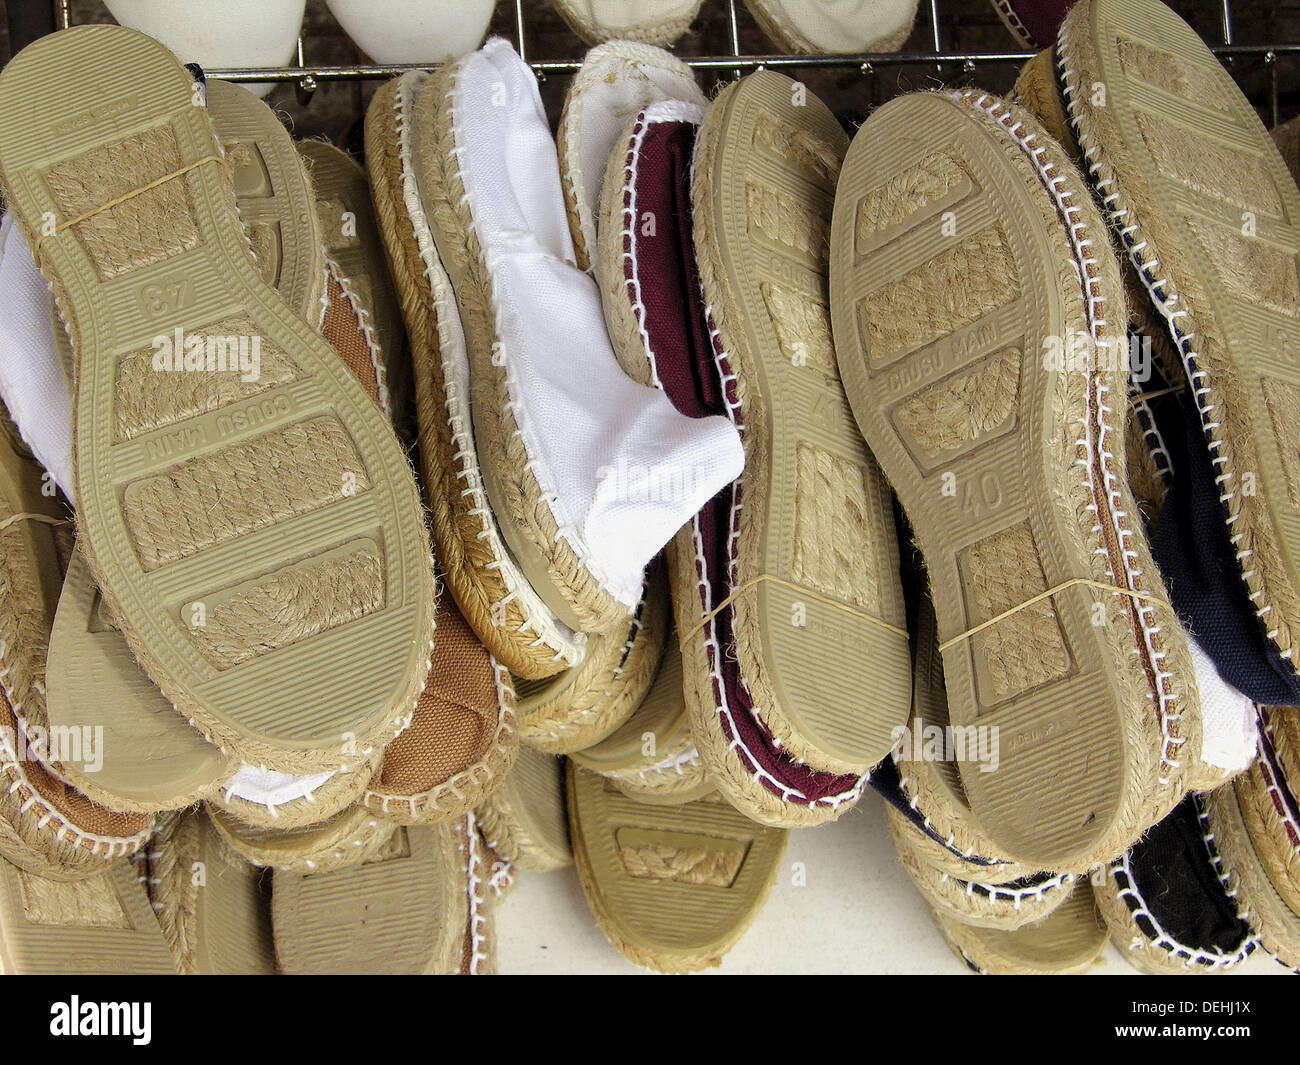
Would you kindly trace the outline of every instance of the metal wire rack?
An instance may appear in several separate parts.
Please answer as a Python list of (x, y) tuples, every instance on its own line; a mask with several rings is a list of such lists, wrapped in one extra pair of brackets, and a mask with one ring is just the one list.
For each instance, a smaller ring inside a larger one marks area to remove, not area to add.
[[(925, 66), (947, 81), (970, 75), (991, 64), (1021, 64), (1035, 53), (1014, 48), (973, 51), (960, 48), (960, 42), (945, 39), (941, 14), (954, 0), (920, 0), (918, 18), (922, 30), (913, 34), (912, 43), (924, 38), (927, 48), (896, 52), (805, 56), (774, 53), (758, 54), (742, 49), (743, 17), (738, 9), (740, 0), (725, 0), (725, 52), (681, 57), (694, 69), (738, 77), (758, 68), (853, 71), (870, 80), (891, 69)], [(1279, 66), (1300, 59), (1300, 40), (1238, 43), (1233, 8), (1250, 7), (1242, 0), (1214, 0), (1218, 40), (1206, 39), (1211, 48), (1239, 77), (1248, 72), (1267, 74), (1267, 89), (1254, 100), (1276, 124), (1279, 118)], [(303, 36), (299, 36), (295, 65), (270, 68), (240, 68), (208, 70), (209, 76), (230, 81), (287, 83), (295, 86), (300, 104), (306, 105), (318, 88), (331, 83), (387, 80), (417, 65), (369, 64), (321, 65), (306, 62)], [(575, 37), (575, 56), (563, 58), (538, 58), (532, 48), (534, 11), (544, 6), (546, 0), (503, 0), (501, 8), (513, 8), (513, 35), (516, 48), (541, 79), (574, 73), (581, 64), (582, 47)], [(55, 23), (60, 29), (73, 25), (73, 0), (53, 0)]]

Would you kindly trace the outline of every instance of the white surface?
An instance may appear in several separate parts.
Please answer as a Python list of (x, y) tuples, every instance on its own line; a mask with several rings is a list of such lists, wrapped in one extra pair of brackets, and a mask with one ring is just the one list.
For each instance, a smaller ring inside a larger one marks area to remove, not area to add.
[(360, 50), (377, 63), (401, 63), (430, 64), (456, 57), (476, 49), (485, 37), (497, 0), (386, 0), (381, 4), (371, 0), (326, 0), (329, 9)]
[[(779, 877), (763, 912), (716, 972), (731, 974), (785, 973), (804, 974), (963, 974), (969, 971), (947, 947), (895, 856), (882, 802), (869, 793), (858, 807), (833, 824), (792, 832)], [(501, 974), (631, 974), (641, 972), (611, 947), (590, 915), (573, 867), (549, 874), (518, 873), (518, 883), (496, 911), (497, 969)], [(1256, 953), (1236, 972), (1284, 975), (1288, 972), (1270, 957)], [(1112, 945), (1108, 946), (1096, 974), (1129, 975), (1134, 973)], [(791, 885), (795, 862), (803, 862), (806, 887)]]

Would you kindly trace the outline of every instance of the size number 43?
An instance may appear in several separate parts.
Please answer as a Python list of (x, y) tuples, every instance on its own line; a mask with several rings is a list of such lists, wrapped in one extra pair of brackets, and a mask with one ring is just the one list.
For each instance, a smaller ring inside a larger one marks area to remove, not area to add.
[(140, 307), (144, 314), (152, 318), (172, 314), (192, 304), (194, 300), (193, 282), (188, 277), (164, 280), (142, 286), (138, 291), (137, 296)]

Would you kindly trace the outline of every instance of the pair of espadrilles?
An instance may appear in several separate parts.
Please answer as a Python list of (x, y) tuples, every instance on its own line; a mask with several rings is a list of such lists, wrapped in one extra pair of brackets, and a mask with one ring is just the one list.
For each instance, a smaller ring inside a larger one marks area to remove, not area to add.
[[(11, 813), (6, 819), (6, 938), (12, 970), (58, 969), (64, 957), (100, 958), (110, 972), (139, 965), (186, 971), (265, 971), (272, 912), (282, 970), (481, 971), (490, 961), (484, 921), (485, 889), (506, 867), (479, 840), (472, 810), (505, 779), (517, 749), (511, 683), (444, 596), (437, 608), (438, 650), (430, 642), (436, 584), (415, 480), (389, 420), (401, 411), (405, 332), (385, 268), (364, 173), (344, 154), (324, 144), (294, 145), (272, 112), (241, 88), (199, 81), (150, 38), (114, 27), (93, 27), (55, 35), (23, 51), (0, 82), (21, 99), (75, 67), (95, 94), (124, 76), (141, 84), (130, 120), (146, 131), (103, 143), (108, 129), (71, 129), (38, 159), (40, 112), (15, 104), (3, 166), (8, 205), (3, 266), (19, 278), (21, 339), (46, 337), (20, 353), (46, 377), (7, 358), (1, 378), (18, 426), (6, 422), (5, 676)], [(346, 915), (295, 901), (316, 891), (345, 902), (362, 925), (372, 899), (384, 893), (394, 930), (387, 939), (317, 934)], [(235, 906), (194, 887), (179, 851), (217, 846)], [(116, 899), (127, 931), (99, 947), (99, 921), (77, 922), (78, 899)], [(94, 556), (90, 494), (107, 501), (105, 550), (123, 567), (108, 577)], [(62, 390), (73, 395), (74, 425), (51, 420), (45, 403)], [(68, 921), (23, 914), (23, 899), (40, 897)], [(144, 854), (162, 873), (135, 879), (123, 856)], [(294, 898), (266, 909), (270, 878), (250, 875), (252, 865), (275, 869), (273, 895)], [(72, 548), (70, 513), (53, 486), (76, 502), (79, 542)], [(23, 222), (53, 196), (50, 227)], [(57, 747), (34, 741), (54, 734), (86, 740)], [(174, 364), (147, 332), (176, 342)], [(55, 291), (55, 326), (39, 266)], [(430, 934), (408, 936), (407, 917)], [(204, 799), (208, 811), (176, 812)], [(118, 949), (134, 935), (141, 952)], [(121, 495), (103, 495), (116, 475)], [(52, 934), (23, 936), (32, 923)], [(172, 548), (157, 523), (173, 527)]]
[[(986, 923), (1008, 905), (1001, 874), (1013, 875), (1015, 913), (1039, 912), (1066, 888), (1036, 870), (1091, 877), (1100, 912), (1122, 950), (1146, 971), (1218, 971), (1238, 965), (1258, 944), (1294, 967), (1294, 911), (1284, 903), (1295, 803), (1275, 753), (1278, 724), (1295, 718), (1291, 708), (1253, 705), (1296, 702), (1291, 646), (1296, 578), (1288, 545), (1297, 514), (1290, 423), (1295, 382), (1285, 354), (1300, 301), (1294, 264), (1296, 185), (1250, 105), (1196, 35), (1162, 4), (1084, 0), (1064, 18), (1056, 47), (1025, 67), (1014, 102), (971, 91), (904, 97), (877, 110), (863, 126), (844, 164), (831, 239), (831, 304), (840, 368), (857, 421), (908, 515), (929, 575), (946, 696), (945, 724), (999, 729), (1001, 759), (994, 773), (972, 759), (949, 766), (949, 792), (924, 784), (927, 766), (900, 768), (914, 824), (895, 816), (903, 859), (957, 949), (953, 922)], [(954, 794), (971, 820), (952, 817)], [(1256, 834), (1242, 827), (1249, 807)]]

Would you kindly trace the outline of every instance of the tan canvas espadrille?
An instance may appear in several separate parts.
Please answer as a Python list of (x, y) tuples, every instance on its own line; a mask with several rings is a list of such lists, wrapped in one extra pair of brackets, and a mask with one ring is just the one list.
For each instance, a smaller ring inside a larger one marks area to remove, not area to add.
[(180, 973), (188, 975), (270, 975), (276, 972), (270, 917), (270, 875), (229, 853), (202, 809), (195, 808), (178, 816), (152, 840), (148, 861), (151, 894), (158, 919)]
[(1243, 817), (1235, 786), (1225, 786), (1217, 789), (1206, 797), (1207, 826), (1221, 861), (1221, 868), (1229, 894), (1237, 901), (1242, 915), (1257, 934), (1261, 947), (1290, 968), (1300, 969), (1300, 915), (1291, 909), (1272, 885), (1268, 871), (1255, 851)]
[(569, 826), (578, 873), (592, 913), (611, 944), (633, 963), (667, 973), (692, 972), (718, 965), (760, 912), (778, 873), (788, 832), (755, 824), (716, 795), (677, 805), (644, 804), (623, 794), (608, 780), (570, 764), (567, 781)]
[(332, 872), (305, 874), (277, 871), (273, 878), (272, 911), (276, 952), (281, 971), (287, 974), (446, 974), (483, 971), (489, 961), (484, 934), (484, 886), (477, 840), (468, 817), (442, 824), (398, 828), (382, 852), (363, 864)]
[(376, 218), (410, 338), (421, 460), (437, 555), (446, 584), (467, 622), (496, 658), (518, 677), (536, 679), (556, 674), (582, 660), (586, 639), (560, 622), (542, 601), (508, 552), (485, 492), (472, 425), (468, 361), (463, 330), (452, 287), (438, 255), (417, 185), (411, 135), (415, 98), (428, 75), (412, 71), (382, 86), (372, 101), (366, 120), (367, 159)]
[(843, 53), (881, 53), (897, 51), (907, 39), (915, 22), (918, 0), (745, 0), (746, 5), (763, 32), (780, 50), (806, 54)]
[(363, 327), (373, 330), (375, 343), (383, 354), (385, 384), (395, 426), (405, 440), (411, 408), (411, 364), (404, 322), (388, 269), (371, 202), (370, 187), (366, 172), (349, 154), (324, 141), (310, 140), (296, 142), (297, 151), (306, 163), (315, 197), (315, 213), (327, 253), (349, 282), (364, 313)]
[(1223, 516), (1261, 632), (1293, 667), (1293, 633), (1300, 632), (1300, 578), (1295, 559), (1300, 539), (1300, 463), (1294, 449), (1300, 394), (1294, 356), (1300, 349), (1300, 287), (1295, 264), (1300, 193), (1254, 110), (1210, 51), (1180, 18), (1156, 0), (1097, 0), (1077, 4), (1061, 27), (1058, 45), (1060, 77), (1072, 126), (1113, 229), (1177, 345), (1215, 471)]
[(1226, 972), (1242, 964), (1258, 945), (1239, 896), (1231, 893), (1209, 824), (1203, 796), (1193, 794), (1132, 848), (1116, 860), (1098, 868), (1091, 880), (1100, 912), (1124, 958), (1141, 972), (1157, 975)]
[(572, 862), (565, 805), (565, 760), (525, 747), (504, 783), (477, 808), (476, 817), (480, 833), (492, 852), (521, 869), (544, 873), (565, 866)]
[[(726, 414), (742, 435), (746, 464), (742, 478), (712, 500), (674, 540), (668, 551), (687, 702), (699, 755), (719, 788), (744, 813), (770, 824), (814, 824), (837, 816), (859, 798), (864, 772), (886, 753), (907, 708), (910, 674), (892, 512), (882, 478), (856, 432), (836, 372), (826, 307), (826, 231), (845, 136), (833, 117), (804, 87), (771, 72), (758, 72), (724, 91), (702, 120), (683, 103), (651, 104), (615, 143), (601, 198), (599, 277), (611, 336), (623, 367), (637, 380), (662, 386), (679, 410), (691, 416)], [(660, 225), (652, 236), (627, 222), (648, 212), (693, 220), (695, 228)], [(851, 668), (833, 649), (850, 647), (870, 669)]]
[(205, 809), (217, 834), (230, 852), (232, 862), (243, 861), (258, 867), (304, 873), (321, 872), (350, 867), (371, 859), (385, 847), (395, 830), (392, 823), (376, 816), (359, 804), (347, 808), (327, 820), (293, 829), (273, 829), (249, 826), (231, 815), (221, 806), (207, 802)]
[(937, 619), (951, 726), (995, 730), (1001, 753), (996, 773), (969, 762), (958, 764), (969, 808), (1003, 857), (1042, 869), (1079, 869), (1115, 856), (1176, 804), (1200, 755), (1199, 699), (1187, 642), (1152, 562), (1127, 480), (1123, 448), (1127, 367), (1127, 319), (1119, 265), (1107, 246), (1105, 223), (1070, 161), (1027, 111), (984, 93), (905, 96), (881, 108), (861, 127), (841, 174), (832, 233), (831, 303), (839, 364), (858, 423), (904, 505), (926, 562)]
[(50, 880), (0, 860), (0, 973), (8, 975), (172, 975), (177, 972), (145, 887), (132, 860), (120, 859), (104, 865), (95, 875), (73, 882)]
[(978, 973), (990, 975), (1062, 975), (1087, 973), (1099, 960), (1109, 938), (1106, 927), (1099, 917), (1089, 884), (1082, 882), (1075, 885), (1065, 901), (1041, 921), (1012, 930), (982, 927), (965, 923), (955, 917), (932, 910), (931, 915), (948, 944), (969, 968)]
[(570, 754), (598, 744), (627, 722), (642, 702), (653, 681), (671, 624), (667, 583), (662, 566), (656, 562), (648, 571), (643, 600), (630, 624), (621, 623), (608, 632), (589, 634), (584, 661), (564, 673), (542, 681), (518, 681), (518, 720), (521, 739), (527, 746), (554, 755)]
[(1256, 763), (1234, 783), (1240, 811), (1254, 850), (1264, 868), (1275, 891), (1293, 913), (1300, 914), (1300, 776), (1291, 775), (1300, 760), (1300, 720), (1292, 708), (1259, 708), (1259, 751)]
[(707, 101), (688, 65), (662, 49), (633, 41), (613, 40), (591, 49), (570, 82), (556, 135), (565, 198), (577, 265), (584, 270), (591, 269), (598, 250), (597, 224), (601, 206), (601, 193), (611, 152), (622, 128), (645, 106), (659, 100), (680, 100), (705, 108)]
[(977, 879), (959, 878), (929, 864), (916, 844), (916, 833), (899, 817), (890, 817), (890, 826), (900, 862), (927, 905), (935, 911), (975, 926), (1011, 930), (1039, 921), (1064, 902), (1072, 892), (1078, 878), (1071, 873), (1035, 873), (1021, 879), (997, 884), (982, 883)]
[(656, 45), (670, 45), (687, 31), (701, 8), (703, 0), (551, 0), (551, 4), (578, 37), (591, 46), (614, 40), (624, 40)]
[(684, 697), (681, 656), (674, 637), (669, 635), (660, 667), (647, 694), (628, 721), (602, 742), (569, 756), (580, 767), (603, 777), (628, 796), (644, 802), (682, 803), (701, 798), (714, 789), (695, 747)]
[[(415, 482), (392, 430), (326, 344), (264, 283), (239, 222), (231, 173), (191, 75), (157, 41), (115, 26), (84, 26), (44, 38), (13, 59), (0, 77), (0, 174), (9, 203), (70, 326), (77, 362), (75, 445), (79, 529), (93, 574), (133, 651), (166, 696), (209, 737), (251, 762), (286, 771), (322, 770), (344, 764), (346, 745), (385, 742), (414, 704), (428, 667), (436, 588)], [(191, 379), (184, 355), (196, 357), (197, 337), (205, 341), (205, 370)], [(59, 118), (34, 103), (53, 91), (68, 105)], [(177, 370), (166, 371), (165, 349), (186, 337)], [(106, 105), (117, 109), (111, 126), (89, 119)], [(242, 342), (248, 358), (230, 358)]]

